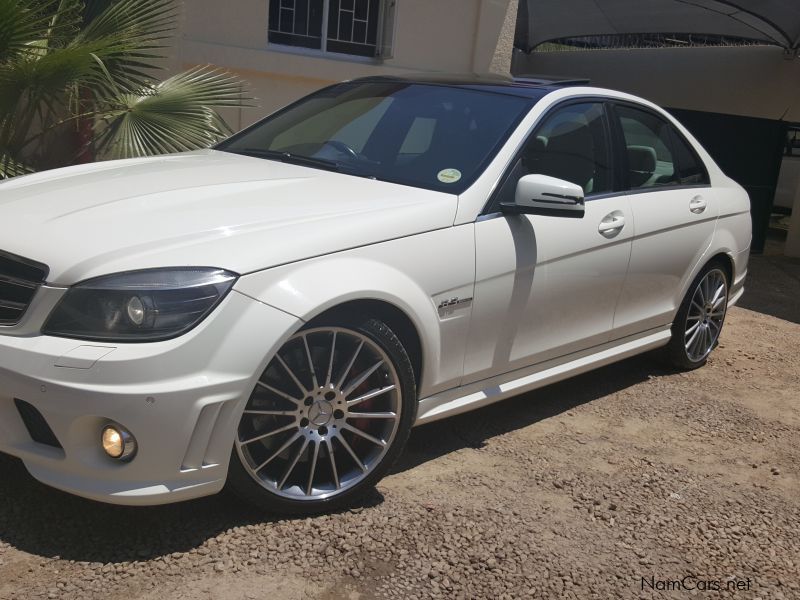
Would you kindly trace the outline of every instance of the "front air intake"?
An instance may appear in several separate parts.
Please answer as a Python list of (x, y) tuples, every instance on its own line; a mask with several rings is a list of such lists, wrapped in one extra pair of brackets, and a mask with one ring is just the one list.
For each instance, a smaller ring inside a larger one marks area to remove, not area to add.
[(22, 420), (33, 441), (56, 448), (64, 449), (41, 413), (31, 404), (22, 400), (15, 398), (14, 402)]

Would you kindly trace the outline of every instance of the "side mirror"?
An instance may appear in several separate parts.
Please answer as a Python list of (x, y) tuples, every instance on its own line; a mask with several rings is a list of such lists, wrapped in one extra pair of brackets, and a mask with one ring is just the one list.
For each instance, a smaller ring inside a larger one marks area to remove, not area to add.
[(508, 214), (531, 214), (572, 218), (583, 218), (585, 210), (583, 189), (579, 186), (570, 182), (541, 174), (525, 175), (518, 181), (514, 203), (501, 203), (501, 212)]

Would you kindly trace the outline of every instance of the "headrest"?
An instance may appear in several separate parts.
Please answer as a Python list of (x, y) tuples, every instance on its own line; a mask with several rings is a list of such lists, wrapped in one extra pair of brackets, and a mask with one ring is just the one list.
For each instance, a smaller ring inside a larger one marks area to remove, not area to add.
[(638, 145), (627, 146), (629, 169), (630, 171), (634, 171), (648, 173), (654, 173), (656, 169), (657, 159), (656, 151), (653, 147)]
[(542, 136), (537, 136), (531, 140), (529, 148), (529, 152), (545, 152), (547, 145), (547, 139)]
[(588, 126), (584, 124), (576, 122), (564, 122), (557, 125), (553, 130), (548, 137), (547, 149), (556, 152), (566, 152), (572, 154), (584, 154), (593, 155), (593, 140), (591, 132)]

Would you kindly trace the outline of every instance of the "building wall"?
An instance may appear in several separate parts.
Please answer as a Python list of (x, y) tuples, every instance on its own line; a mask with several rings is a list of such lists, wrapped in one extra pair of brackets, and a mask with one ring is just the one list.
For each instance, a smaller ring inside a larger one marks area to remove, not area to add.
[(270, 45), (267, 40), (269, 0), (238, 0), (234, 3), (215, 0), (194, 0), (185, 5), (181, 38), (173, 61), (175, 69), (210, 63), (229, 69), (248, 81), (251, 92), (257, 99), (255, 108), (228, 111), (223, 115), (235, 130), (243, 127), (298, 98), (331, 83), (352, 78), (379, 74), (400, 75), (412, 72), (483, 73), (509, 73), (517, 6), (516, 0), (397, 0), (393, 58), (380, 61)]

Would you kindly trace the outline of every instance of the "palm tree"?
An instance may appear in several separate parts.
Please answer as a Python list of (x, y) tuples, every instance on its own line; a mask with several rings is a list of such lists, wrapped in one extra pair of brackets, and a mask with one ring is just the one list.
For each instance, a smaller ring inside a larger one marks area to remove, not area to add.
[(84, 160), (88, 149), (101, 158), (135, 157), (207, 147), (231, 132), (216, 110), (222, 107), (239, 107), (246, 103), (242, 82), (236, 77), (208, 66), (194, 68), (160, 82), (153, 76), (177, 21), (176, 0), (89, 0), (88, 5), (80, 0), (0, 0), (0, 179), (38, 169), (67, 165)]

